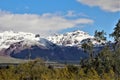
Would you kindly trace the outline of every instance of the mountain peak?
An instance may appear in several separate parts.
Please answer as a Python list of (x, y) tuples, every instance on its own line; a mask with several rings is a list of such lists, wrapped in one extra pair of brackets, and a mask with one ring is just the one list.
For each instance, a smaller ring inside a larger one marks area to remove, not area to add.
[(48, 37), (48, 40), (54, 43), (59, 45), (70, 46), (74, 46), (80, 44), (80, 42), (84, 39), (89, 38), (93, 38), (93, 36), (91, 36), (87, 33), (83, 31), (77, 30), (78, 31), (68, 32), (64, 34), (62, 34), (55, 36), (57, 35)]
[(103, 43), (104, 45), (105, 41), (101, 40), (101, 41), (96, 40), (95, 37), (90, 35), (86, 32), (79, 30), (77, 30), (72, 32), (66, 32), (68, 33), (53, 36), (47, 37), (49, 38), (47, 39), (55, 44), (63, 46), (81, 46), (81, 44), (82, 44), (88, 40), (90, 40), (93, 44), (95, 46), (99, 46)]
[(40, 38), (39, 37), (35, 37), (35, 34), (23, 32), (19, 32), (9, 31), (5, 31), (1, 33), (0, 34), (0, 49), (7, 48), (12, 44), (18, 42), (22, 41), (27, 42), (29, 42), (31, 45), (31, 42), (35, 42), (40, 40)]
[(88, 33), (80, 30), (76, 30), (72, 32), (67, 32), (66, 34), (79, 35), (86, 35), (90, 36)]

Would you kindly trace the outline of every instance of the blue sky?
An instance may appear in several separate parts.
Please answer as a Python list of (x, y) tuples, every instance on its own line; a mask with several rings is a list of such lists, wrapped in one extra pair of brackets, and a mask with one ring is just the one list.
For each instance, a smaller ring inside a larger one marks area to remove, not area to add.
[(120, 1), (118, 0), (0, 0), (0, 31), (11, 30), (16, 31), (20, 31), (29, 32), (38, 33), (42, 35), (48, 35), (54, 33), (63, 33), (76, 30), (82, 30), (87, 32), (92, 35), (93, 35), (95, 30), (103, 30), (108, 34), (110, 34), (115, 26), (117, 22), (120, 18)]

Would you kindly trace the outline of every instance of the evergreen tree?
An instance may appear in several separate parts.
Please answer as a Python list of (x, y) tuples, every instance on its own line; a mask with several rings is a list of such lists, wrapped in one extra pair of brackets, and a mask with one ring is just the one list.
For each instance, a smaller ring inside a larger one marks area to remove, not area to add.
[(88, 40), (88, 41), (82, 44), (82, 47), (85, 53), (86, 51), (89, 55), (89, 58), (92, 58), (93, 56), (93, 45), (91, 41), (92, 40)]
[(100, 42), (102, 40), (104, 40), (105, 42), (106, 38), (105, 35), (107, 34), (103, 31), (105, 30), (99, 31), (96, 30), (94, 34), (94, 37)]
[(120, 21), (119, 19), (118, 24), (117, 22), (115, 29), (114, 27), (114, 32), (111, 34), (109, 35), (115, 38), (113, 39), (118, 42), (119, 40), (120, 42)]

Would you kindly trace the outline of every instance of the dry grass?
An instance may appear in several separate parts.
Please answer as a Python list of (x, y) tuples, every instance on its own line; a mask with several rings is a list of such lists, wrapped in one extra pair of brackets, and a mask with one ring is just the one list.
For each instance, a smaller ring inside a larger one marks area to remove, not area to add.
[(22, 63), (28, 61), (26, 60), (18, 59), (9, 57), (1, 56), (0, 57), (0, 63)]

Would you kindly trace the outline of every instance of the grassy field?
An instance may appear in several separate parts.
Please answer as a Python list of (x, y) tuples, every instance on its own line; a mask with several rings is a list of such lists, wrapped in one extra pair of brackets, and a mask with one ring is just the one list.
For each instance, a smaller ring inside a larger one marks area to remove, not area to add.
[(22, 63), (27, 61), (28, 60), (23, 60), (14, 58), (2, 56), (0, 56), (0, 63)]

